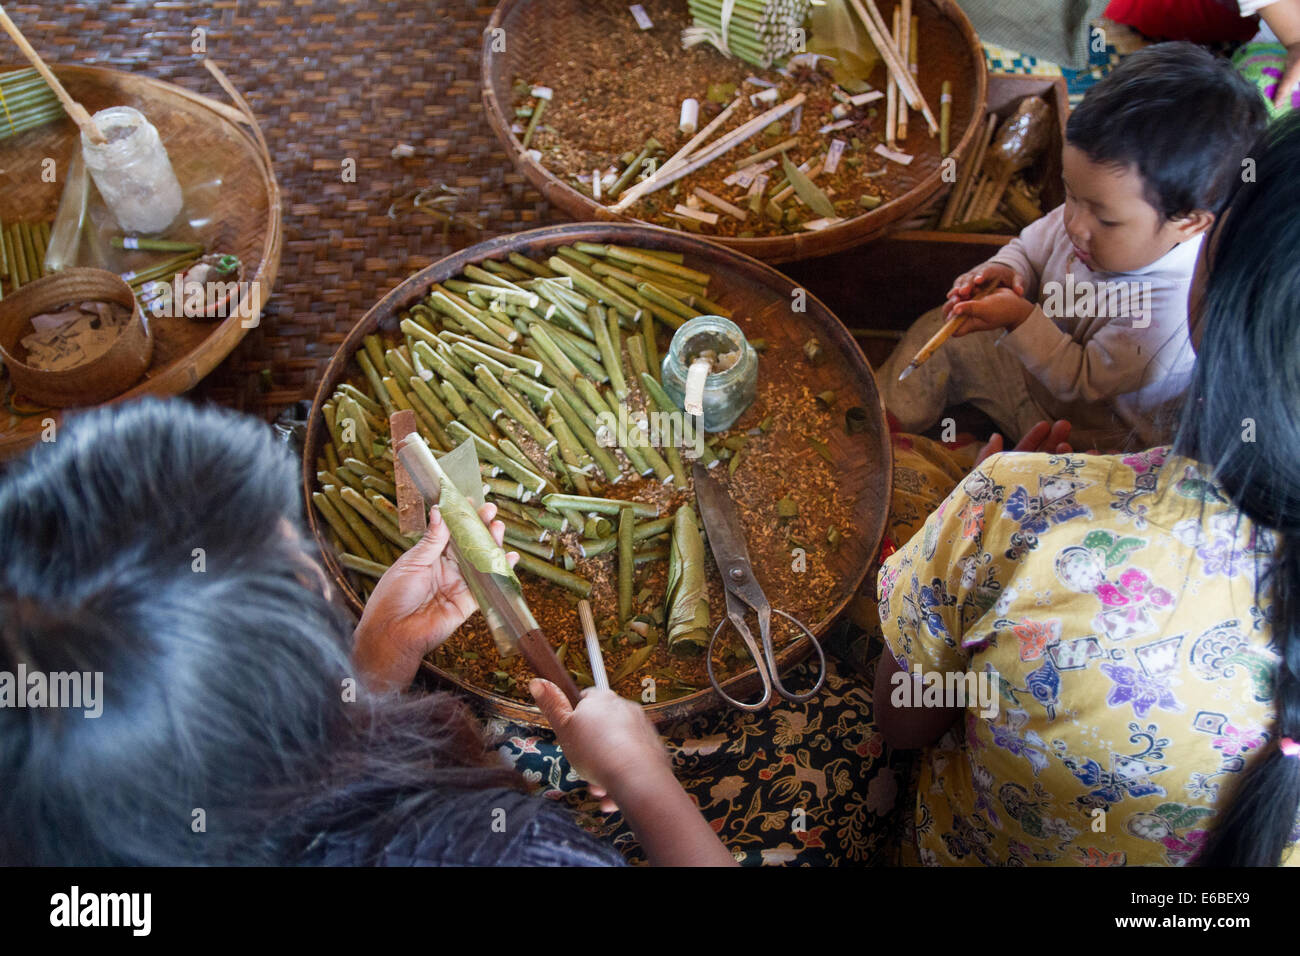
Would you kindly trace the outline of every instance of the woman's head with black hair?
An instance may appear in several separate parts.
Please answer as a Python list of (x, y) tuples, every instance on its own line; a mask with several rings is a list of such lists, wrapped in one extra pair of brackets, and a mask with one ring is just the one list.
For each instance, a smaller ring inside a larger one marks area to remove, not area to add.
[(1264, 127), (1268, 114), (1258, 91), (1223, 60), (1190, 43), (1164, 43), (1135, 53), (1092, 89), (1070, 116), (1063, 159), (1066, 194), (1065, 226), (1081, 260), (1093, 270), (1128, 273), (1147, 267), (1179, 244), (1203, 233), (1222, 209), (1233, 184), (1241, 179), (1247, 152)]
[(514, 777), (485, 766), (482, 746), (446, 697), (405, 698), (369, 694), (351, 662), (352, 621), (327, 596), (303, 526), (293, 458), (261, 422), (179, 401), (150, 400), (108, 407), (75, 417), (6, 476), (0, 487), (0, 672), (101, 672), (102, 714), (94, 719), (77, 710), (0, 707), (0, 864), (149, 864), (294, 862), (320, 834), (362, 834), (379, 844), (442, 788), (513, 784)]
[(1237, 185), (1203, 252), (1192, 303), (1192, 320), (1199, 339), (1196, 369), (1186, 398), (1175, 450), (1208, 466), (1236, 506), (1257, 525), (1270, 529), (1277, 541), (1272, 564), (1262, 580), (1272, 599), (1270, 637), (1281, 658), (1273, 680), (1277, 723), (1269, 729), (1271, 741), (1249, 772), (1226, 792), (1230, 807), (1216, 820), (1200, 862), (1211, 865), (1274, 865), (1292, 836), (1300, 803), (1300, 758), (1288, 755), (1280, 745), (1286, 737), (1300, 742), (1300, 453), (1300, 269), (1294, 255), (1300, 244), (1300, 115), (1293, 115), (1273, 126), (1250, 153), (1257, 160), (1256, 176)]

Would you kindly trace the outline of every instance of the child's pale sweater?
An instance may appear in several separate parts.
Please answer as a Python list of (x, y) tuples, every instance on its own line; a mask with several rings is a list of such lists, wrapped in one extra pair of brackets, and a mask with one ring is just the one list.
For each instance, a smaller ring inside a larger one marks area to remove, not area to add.
[(1189, 385), (1194, 358), (1187, 327), (1189, 291), (1202, 236), (1181, 244), (1145, 268), (1129, 273), (1094, 272), (1078, 259), (1064, 227), (1064, 205), (1034, 223), (990, 260), (1016, 270), (1024, 280), (1026, 298), (1038, 304), (1023, 325), (999, 338), (999, 347), (1011, 350), (1024, 364), (1029, 394), (1050, 415), (1072, 421), (1074, 441), (1094, 441), (1110, 447), (1134, 431), (1145, 446), (1168, 440), (1171, 414)]

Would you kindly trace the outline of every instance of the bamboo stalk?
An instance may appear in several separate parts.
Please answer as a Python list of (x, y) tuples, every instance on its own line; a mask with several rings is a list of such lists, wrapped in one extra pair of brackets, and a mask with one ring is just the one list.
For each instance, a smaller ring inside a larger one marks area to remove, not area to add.
[(990, 114), (987, 118), (982, 137), (976, 140), (975, 147), (962, 172), (940, 219), (940, 229), (952, 225), (958, 213), (964, 206), (965, 200), (982, 164), (983, 158), (988, 145), (995, 133), (998, 120), (996, 114)]
[(635, 565), (633, 535), (635, 524), (635, 515), (631, 506), (620, 509), (618, 528), (618, 609), (620, 625), (625, 625), (632, 615), (632, 605)]
[(58, 97), (65, 110), (88, 139), (95, 144), (103, 144), (107, 142), (106, 138), (96, 125), (90, 114), (81, 104), (74, 100), (0, 5), (0, 26), (13, 40)]
[(520, 555), (516, 568), (542, 578), (566, 588), (584, 598), (589, 597), (592, 587), (589, 581), (530, 555), (525, 553)]
[(751, 138), (759, 132), (803, 103), (806, 98), (802, 92), (784, 102), (773, 107), (729, 133), (721, 137), (699, 156), (686, 159), (675, 169), (659, 177), (652, 177), (628, 190), (612, 208), (617, 212), (622, 212), (638, 199), (645, 195), (665, 187), (713, 161)]
[(873, 43), (884, 58), (890, 74), (898, 83), (908, 104), (923, 114), (932, 135), (937, 135), (938, 125), (931, 110), (893, 44), (889, 42), (887, 28), (874, 0), (849, 0), (850, 5), (866, 28)]
[(544, 497), (541, 502), (547, 510), (556, 511), (567, 508), (586, 513), (591, 512), (617, 516), (623, 508), (632, 510), (637, 517), (657, 518), (659, 514), (657, 505), (650, 503), (609, 498), (551, 494)]
[[(912, 48), (912, 30), (911, 0), (901, 0), (901, 5), (895, 8), (894, 17), (895, 28), (894, 33), (900, 55), (907, 61), (909, 75), (913, 75), (914, 52)], [(908, 133), (908, 106), (905, 99), (899, 103), (896, 131), (898, 141), (902, 142), (906, 140)]]
[(621, 356), (621, 339), (617, 318), (609, 316), (604, 308), (594, 304), (587, 315), (597, 336), (597, 342), (611, 386), (619, 400), (627, 399), (628, 390), (622, 367)]

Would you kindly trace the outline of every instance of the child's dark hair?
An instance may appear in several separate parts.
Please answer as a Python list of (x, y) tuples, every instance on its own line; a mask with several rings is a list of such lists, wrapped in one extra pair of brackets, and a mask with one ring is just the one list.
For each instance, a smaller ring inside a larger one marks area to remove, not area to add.
[[(1274, 599), (1269, 616), (1271, 643), (1281, 657), (1271, 684), (1277, 721), (1249, 771), (1225, 793), (1229, 802), (1212, 824), (1210, 839), (1197, 862), (1213, 866), (1276, 865), (1294, 830), (1300, 799), (1300, 759), (1284, 754), (1279, 743), (1286, 736), (1300, 741), (1300, 458), (1295, 449), (1300, 443), (1300, 380), (1296, 365), (1300, 350), (1300, 272), (1294, 253), (1300, 242), (1300, 116), (1294, 115), (1273, 127), (1252, 153), (1258, 160), (1256, 181), (1237, 183), (1226, 211), (1207, 239), (1209, 269), (1199, 307), (1202, 337), (1175, 450), (1208, 466), (1236, 506), (1258, 526), (1271, 529), (1277, 540), (1270, 567), (1259, 583)], [(1255, 430), (1248, 441), (1242, 430), (1252, 424)]]
[(1144, 182), (1147, 202), (1167, 221), (1201, 210), (1220, 213), (1233, 183), (1241, 179), (1243, 161), (1268, 119), (1265, 105), (1257, 89), (1235, 71), (1231, 64), (1192, 44), (1179, 42), (1154, 45), (1132, 55), (1087, 94), (1068, 120), (1067, 141), (1095, 162), (1136, 168)]

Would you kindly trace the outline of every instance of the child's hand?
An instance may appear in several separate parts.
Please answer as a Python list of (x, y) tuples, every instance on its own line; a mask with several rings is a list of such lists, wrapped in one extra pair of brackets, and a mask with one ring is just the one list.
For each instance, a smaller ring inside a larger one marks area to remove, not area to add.
[(1015, 329), (1026, 320), (1033, 311), (1034, 305), (1010, 288), (1001, 288), (979, 299), (960, 301), (952, 305), (951, 314), (965, 316), (966, 320), (953, 332), (954, 336), (961, 336), (975, 332), (1003, 328)]
[(958, 302), (970, 300), (980, 286), (991, 287), (1004, 287), (1012, 290), (1018, 295), (1023, 296), (1025, 291), (1024, 281), (1017, 272), (1005, 265), (997, 263), (986, 263), (978, 268), (959, 276), (948, 293), (944, 308), (944, 319), (950, 317), (953, 308)]
[(586, 689), (576, 709), (572, 708), (563, 694), (553, 683), (536, 677), (529, 684), (529, 690), (554, 730), (568, 760), (578, 774), (589, 783), (592, 796), (600, 799), (602, 811), (612, 812), (618, 809), (614, 798), (623, 788), (663, 773), (672, 776), (667, 750), (640, 705), (607, 690)]

